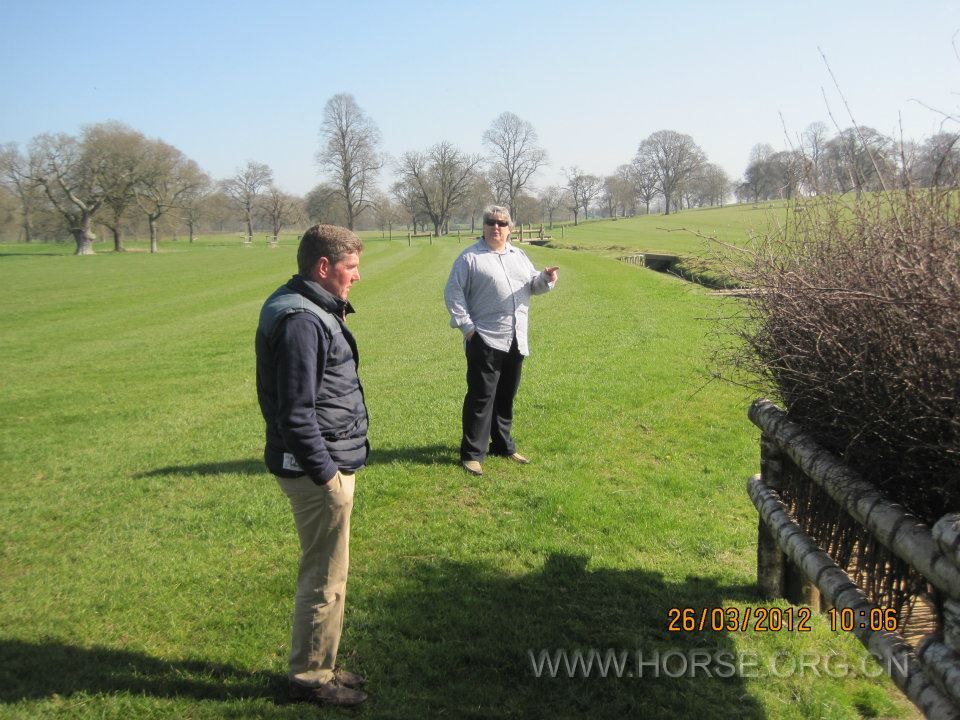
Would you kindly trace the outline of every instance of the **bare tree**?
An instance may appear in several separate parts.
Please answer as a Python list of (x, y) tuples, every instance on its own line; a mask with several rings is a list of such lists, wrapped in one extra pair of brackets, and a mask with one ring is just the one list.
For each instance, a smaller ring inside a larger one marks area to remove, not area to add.
[(478, 172), (473, 175), (467, 196), (464, 202), (466, 210), (469, 212), (471, 233), (476, 232), (476, 222), (482, 215), (483, 208), (493, 202), (495, 198), (494, 192), (490, 180), (483, 174)]
[(117, 125), (101, 145), (109, 145), (99, 149), (106, 161), (104, 174), (111, 179), (110, 190), (104, 201), (104, 211), (99, 218), (99, 223), (109, 230), (113, 237), (115, 252), (124, 252), (122, 235), (124, 222), (128, 220), (128, 211), (135, 205), (137, 184), (142, 181), (147, 170), (147, 140), (141, 133), (132, 129)]
[(618, 192), (616, 186), (618, 179), (613, 175), (609, 175), (601, 178), (601, 186), (599, 197), (601, 203), (604, 210), (604, 214), (609, 218), (616, 218)]
[(15, 234), (19, 235), (23, 232), (21, 205), (15, 194), (6, 186), (0, 183), (0, 239), (10, 238)]
[(190, 244), (194, 242), (196, 230), (201, 221), (208, 213), (210, 200), (213, 193), (213, 186), (208, 175), (203, 175), (199, 184), (190, 191), (184, 194), (180, 208), (182, 212), (180, 218), (187, 224)]
[(342, 204), (338, 202), (339, 198), (337, 187), (329, 183), (320, 183), (308, 192), (304, 199), (305, 213), (309, 222), (314, 223), (337, 224), (345, 224), (345, 219)]
[(244, 214), (247, 230), (247, 237), (251, 239), (253, 234), (252, 223), (252, 218), (259, 196), (263, 190), (271, 185), (273, 181), (273, 174), (268, 165), (249, 160), (245, 168), (238, 169), (234, 177), (223, 182), (221, 186), (224, 192)]
[(15, 143), (8, 143), (0, 147), (0, 185), (6, 188), (18, 200), (20, 211), (20, 219), (24, 241), (28, 243), (33, 240), (33, 215), (35, 207), (40, 201), (40, 190), (37, 184), (30, 179), (27, 158), (24, 157)]
[(542, 222), (543, 219), (538, 198), (525, 191), (521, 191), (516, 197), (515, 202), (515, 210), (517, 217), (526, 219), (527, 224), (532, 224), (536, 222)]
[(360, 108), (351, 94), (342, 93), (334, 96), (327, 102), (321, 127), (321, 148), (317, 154), (317, 161), (328, 172), (344, 203), (348, 228), (352, 230), (357, 217), (369, 206), (377, 173), (384, 163), (378, 151), (380, 136), (377, 126)]
[(95, 217), (120, 182), (126, 182), (126, 175), (110, 172), (117, 166), (112, 162), (114, 150), (113, 141), (118, 133), (129, 132), (129, 128), (113, 121), (84, 127), (79, 139), (65, 134), (42, 134), (35, 137), (30, 144), (28, 177), (41, 186), (50, 202), (63, 219), (75, 241), (77, 255), (93, 254), (91, 227)]
[(505, 176), (500, 175), (489, 169), (484, 175), (484, 179), (488, 186), (490, 187), (493, 201), (496, 205), (503, 206), (509, 206), (510, 201), (509, 196), (509, 188), (505, 181)]
[(730, 178), (724, 170), (719, 166), (712, 163), (708, 163), (704, 172), (704, 179), (705, 185), (708, 195), (708, 205), (714, 205), (723, 206), (730, 194), (731, 188), (731, 182)]
[(804, 131), (801, 137), (801, 148), (806, 160), (806, 174), (805, 183), (810, 191), (815, 194), (819, 194), (824, 172), (824, 157), (829, 136), (828, 126), (823, 121), (817, 121), (809, 125)]
[(392, 235), (392, 228), (395, 223), (402, 222), (403, 216), (403, 209), (396, 203), (391, 198), (388, 194), (379, 191), (374, 194), (372, 200), (377, 228), (382, 232), (387, 231)]
[(205, 219), (211, 228), (218, 232), (226, 232), (227, 228), (236, 226), (235, 210), (236, 204), (222, 189), (222, 183), (217, 183), (210, 188), (208, 194), (199, 201), (200, 207), (197, 217)]
[(895, 148), (893, 141), (872, 128), (864, 126), (853, 126), (842, 131), (825, 145), (824, 160), (828, 174), (834, 183), (833, 190), (842, 193), (854, 190), (859, 198), (861, 192), (887, 189), (896, 171)]
[(648, 168), (658, 191), (664, 198), (666, 215), (670, 213), (671, 200), (681, 188), (686, 180), (697, 172), (706, 161), (704, 153), (691, 136), (670, 130), (659, 130), (641, 142), (635, 159), (635, 163)]
[(772, 175), (775, 179), (776, 191), (781, 199), (791, 200), (795, 197), (803, 183), (806, 170), (804, 158), (801, 152), (792, 150), (777, 152), (767, 160), (772, 169)]
[(265, 216), (269, 220), (273, 235), (273, 241), (277, 242), (281, 230), (287, 223), (296, 222), (304, 213), (304, 204), (301, 198), (282, 191), (275, 186), (270, 186), (262, 196), (261, 207)]
[(504, 112), (496, 118), (483, 136), (483, 142), (488, 150), (495, 187), (503, 188), (511, 213), (516, 222), (515, 214), (517, 198), (521, 190), (525, 188), (530, 179), (537, 170), (547, 163), (547, 152), (537, 145), (537, 135), (531, 123), (523, 120), (511, 112)]
[(453, 211), (462, 204), (468, 195), (475, 170), (482, 160), (479, 156), (462, 153), (449, 142), (443, 141), (430, 148), (426, 153), (408, 152), (403, 155), (398, 164), (398, 174), (413, 192), (418, 204), (429, 217), (434, 227), (434, 235), (439, 236)]
[(649, 215), (651, 203), (658, 193), (656, 183), (655, 174), (648, 159), (638, 155), (634, 160), (632, 164), (633, 171), (631, 175), (634, 191), (638, 200), (644, 203), (645, 213)]
[(621, 216), (636, 215), (637, 193), (635, 188), (634, 177), (635, 168), (631, 163), (619, 165), (614, 171), (612, 188), (615, 204), (619, 207)]
[(158, 252), (158, 240), (157, 221), (168, 211), (173, 208), (180, 208), (188, 199), (191, 194), (207, 182), (207, 178), (194, 161), (188, 158), (178, 149), (160, 140), (153, 140), (148, 142), (146, 149), (143, 175), (136, 187), (136, 202), (148, 218), (151, 254)]
[(564, 170), (564, 174), (567, 180), (566, 192), (564, 195), (565, 207), (573, 214), (574, 220), (574, 226), (578, 225), (580, 210), (581, 209), (579, 188), (581, 184), (585, 182), (586, 176), (578, 167), (574, 166), (568, 170)]
[(917, 155), (916, 168), (914, 172), (915, 178), (922, 186), (931, 187), (956, 187), (960, 182), (960, 134), (952, 132), (941, 132), (929, 138), (918, 148)]
[(707, 163), (698, 174), (687, 183), (685, 188), (688, 199), (688, 205), (701, 207), (717, 205), (723, 205), (730, 192), (730, 179), (722, 168), (712, 163)]
[(549, 221), (549, 228), (553, 230), (554, 213), (564, 204), (564, 190), (558, 186), (554, 185), (548, 187), (543, 190), (540, 196), (540, 203), (543, 214), (546, 215)]
[(565, 172), (570, 203), (569, 208), (574, 213), (574, 225), (578, 224), (579, 212), (582, 208), (584, 218), (587, 219), (590, 202), (600, 193), (603, 187), (603, 180), (594, 175), (587, 174), (575, 166)]
[(774, 155), (774, 149), (769, 144), (758, 143), (751, 149), (748, 159), (748, 165), (744, 173), (743, 181), (741, 185), (741, 192), (755, 203), (775, 197), (778, 184), (773, 168), (768, 159)]
[(391, 184), (390, 191), (399, 206), (410, 219), (410, 223), (415, 233), (417, 229), (417, 219), (420, 214), (424, 212), (421, 206), (418, 190), (416, 184), (408, 177)]

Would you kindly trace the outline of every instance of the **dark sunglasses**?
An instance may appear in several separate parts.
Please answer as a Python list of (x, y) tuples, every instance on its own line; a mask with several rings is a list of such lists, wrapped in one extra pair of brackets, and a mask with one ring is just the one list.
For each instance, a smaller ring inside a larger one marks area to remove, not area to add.
[(509, 222), (500, 220), (488, 219), (484, 221), (485, 225), (490, 226), (494, 226), (505, 227), (509, 226)]

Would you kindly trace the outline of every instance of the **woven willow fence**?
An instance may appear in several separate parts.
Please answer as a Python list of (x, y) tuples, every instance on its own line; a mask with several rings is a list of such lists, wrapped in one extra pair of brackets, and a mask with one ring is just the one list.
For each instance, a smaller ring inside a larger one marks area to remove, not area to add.
[[(748, 480), (748, 492), (760, 515), (758, 538), (758, 584), (766, 594), (822, 609), (829, 607), (853, 620), (851, 630), (908, 698), (930, 719), (960, 719), (960, 513), (946, 514), (930, 529), (887, 500), (870, 484), (821, 447), (769, 400), (755, 400), (748, 416), (761, 430), (761, 473)], [(839, 564), (800, 527), (811, 523), (798, 516), (797, 503), (783, 498), (796, 496), (799, 487), (801, 495), (809, 489), (817, 503), (832, 503), (856, 523), (857, 537), (845, 546), (855, 548)], [(921, 599), (931, 615), (923, 636), (908, 642), (901, 629), (887, 630), (870, 620), (875, 617), (907, 617)], [(851, 565), (866, 556), (881, 559), (880, 569), (888, 574), (892, 566), (902, 564), (893, 574), (901, 581), (872, 582), (870, 574), (852, 571), (857, 583), (850, 577)]]

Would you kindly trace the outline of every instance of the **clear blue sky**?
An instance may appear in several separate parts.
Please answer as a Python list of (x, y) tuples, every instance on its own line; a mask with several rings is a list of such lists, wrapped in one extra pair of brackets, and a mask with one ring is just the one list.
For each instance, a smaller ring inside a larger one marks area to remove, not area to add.
[(320, 180), (314, 160), (323, 105), (336, 92), (350, 92), (380, 127), (386, 151), (396, 156), (447, 139), (466, 151), (481, 152), (481, 134), (498, 114), (508, 110), (533, 123), (552, 163), (537, 179), (537, 186), (559, 181), (561, 168), (574, 165), (603, 175), (632, 158), (640, 141), (656, 129), (671, 129), (691, 134), (711, 159), (739, 178), (754, 143), (787, 146), (780, 114), (792, 138), (815, 120), (831, 123), (826, 103), (842, 126), (851, 124), (818, 50), (822, 47), (858, 121), (886, 133), (921, 139), (939, 130), (943, 119), (912, 99), (955, 113), (960, 109), (960, 62), (951, 43), (960, 26), (960, 2), (935, 0), (778, 3), (674, 1), (657, 3), (620, 1), (407, 2), (205, 1), (2, 0), (4, 25), (0, 56), (0, 83), (5, 108), (0, 115), (0, 142), (26, 143), (39, 132), (77, 132), (83, 125), (113, 118), (177, 146), (217, 179), (230, 175), (250, 158), (271, 165), (281, 188), (303, 194)]

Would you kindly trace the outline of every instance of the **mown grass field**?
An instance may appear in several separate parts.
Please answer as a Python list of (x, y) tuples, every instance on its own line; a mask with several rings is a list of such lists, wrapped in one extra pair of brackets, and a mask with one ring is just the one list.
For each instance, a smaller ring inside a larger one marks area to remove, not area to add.
[[(737, 246), (744, 246), (750, 236), (769, 232), (786, 221), (788, 210), (787, 203), (777, 201), (727, 206), (722, 208), (703, 208), (683, 210), (670, 215), (652, 214), (627, 218), (591, 220), (575, 226), (571, 224), (557, 225), (549, 232), (552, 236), (551, 247), (576, 248), (613, 256), (642, 252), (700, 256), (716, 254), (724, 243)], [(714, 238), (718, 243), (705, 238)]]
[[(757, 466), (757, 434), (744, 415), (751, 398), (732, 386), (706, 382), (715, 321), (727, 303), (685, 283), (593, 254), (544, 248), (528, 249), (535, 263), (561, 266), (557, 291), (534, 299), (530, 356), (517, 404), (516, 438), (533, 463), (521, 468), (491, 458), (481, 479), (468, 476), (456, 464), (465, 368), (458, 334), (449, 328), (441, 290), (459, 246), (449, 239), (429, 244), (369, 240), (351, 299), (359, 311), (352, 317), (371, 416), (372, 461), (358, 480), (342, 663), (371, 677), (371, 699), (353, 715), (374, 718), (842, 718), (914, 715), (853, 638), (833, 632), (816, 616), (810, 632), (668, 632), (670, 609), (766, 606), (754, 586), (756, 517), (744, 485)], [(293, 718), (344, 715), (284, 703), (288, 625), (295, 577), (296, 539), (286, 500), (261, 464), (262, 432), (253, 379), (253, 335), (260, 304), (295, 268), (295, 240), (286, 237), (275, 250), (211, 237), (195, 244), (161, 243), (162, 252), (72, 258), (69, 246), (0, 245), (0, 467), (5, 483), (0, 499), (0, 718)], [(726, 652), (747, 659), (746, 672), (729, 677), (556, 677), (535, 677), (527, 652), (567, 648), (653, 653)], [(831, 659), (829, 668), (784, 673), (803, 653)]]

